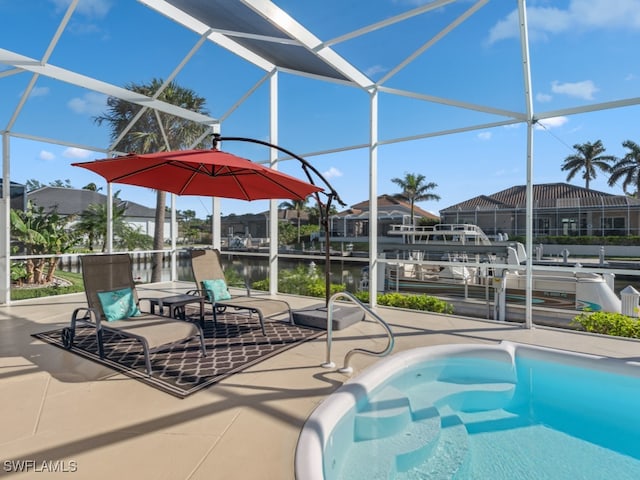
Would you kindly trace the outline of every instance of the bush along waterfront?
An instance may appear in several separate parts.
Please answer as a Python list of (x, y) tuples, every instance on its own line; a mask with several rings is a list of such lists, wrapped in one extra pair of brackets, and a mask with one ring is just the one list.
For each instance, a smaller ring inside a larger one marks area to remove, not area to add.
[(623, 337), (640, 339), (640, 320), (619, 313), (599, 312), (583, 312), (572, 320), (571, 325), (579, 330), (593, 333)]
[[(453, 305), (435, 297), (424, 295), (418, 295), (394, 293), (385, 293), (383, 294), (377, 294), (377, 303), (382, 306), (386, 306), (416, 310), (427, 311), (436, 313), (453, 314), (454, 310)], [(356, 297), (364, 303), (369, 303), (369, 292), (357, 292)]]
[[(318, 269), (315, 265), (310, 267), (299, 266), (292, 270), (280, 270), (279, 275), (279, 290), (283, 293), (325, 298), (325, 277), (319, 274)], [(444, 301), (434, 297), (423, 295), (412, 295), (396, 293), (377, 294), (377, 300), (379, 305), (401, 308), (450, 314), (454, 312), (453, 306)], [(269, 280), (265, 279), (253, 283), (252, 287), (258, 290), (269, 290)], [(346, 290), (346, 286), (342, 284), (331, 284), (331, 295)], [(369, 302), (369, 292), (357, 292), (356, 297), (365, 304)]]
[[(319, 274), (318, 267), (314, 265), (307, 267), (301, 265), (293, 269), (286, 269), (280, 270), (278, 276), (279, 290), (284, 293), (315, 297), (325, 297), (326, 288), (324, 276)], [(269, 291), (269, 279), (257, 281), (252, 283), (252, 287), (258, 290)], [(345, 284), (330, 284), (330, 295), (347, 290)]]

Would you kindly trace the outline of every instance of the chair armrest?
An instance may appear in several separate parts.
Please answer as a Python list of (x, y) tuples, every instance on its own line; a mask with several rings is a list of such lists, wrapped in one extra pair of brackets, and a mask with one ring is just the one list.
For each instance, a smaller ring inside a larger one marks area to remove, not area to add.
[[(93, 323), (99, 329), (101, 322), (101, 317), (100, 313), (97, 309), (93, 308), (85, 307), (78, 307), (73, 311), (72, 318), (71, 322), (73, 327), (79, 321), (89, 323)], [(83, 316), (79, 317), (80, 313)]]
[[(213, 305), (217, 304), (216, 303), (215, 299), (215, 295), (211, 292), (205, 289), (193, 289), (195, 290), (190, 290), (186, 292), (186, 294), (196, 296), (204, 297), (205, 301), (210, 303)], [(214, 300), (209, 300), (212, 299)]]

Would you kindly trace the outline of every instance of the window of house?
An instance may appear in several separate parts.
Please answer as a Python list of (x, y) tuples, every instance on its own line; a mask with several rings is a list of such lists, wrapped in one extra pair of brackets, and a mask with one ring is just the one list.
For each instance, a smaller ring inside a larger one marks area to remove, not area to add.
[(562, 218), (561, 222), (562, 228), (562, 235), (576, 235), (577, 233), (577, 220), (574, 218)]
[(550, 220), (547, 218), (537, 218), (536, 220), (535, 231), (536, 229), (535, 234), (538, 235), (548, 235), (550, 232)]
[(604, 231), (605, 235), (622, 235), (626, 233), (625, 217), (606, 217), (602, 219), (602, 227)]

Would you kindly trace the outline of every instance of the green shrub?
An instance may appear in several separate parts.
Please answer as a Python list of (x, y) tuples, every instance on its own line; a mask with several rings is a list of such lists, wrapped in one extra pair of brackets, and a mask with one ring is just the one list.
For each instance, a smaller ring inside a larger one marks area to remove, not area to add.
[[(424, 295), (409, 295), (397, 293), (385, 293), (377, 295), (377, 301), (378, 305), (416, 310), (427, 311), (438, 313), (453, 314), (454, 310), (453, 305), (435, 297)], [(364, 303), (369, 303), (369, 296), (368, 292), (357, 292), (356, 297)]]
[[(317, 267), (306, 267), (301, 265), (292, 270), (280, 270), (278, 279), (280, 292), (315, 297), (325, 297), (326, 288), (325, 283), (325, 277), (318, 274)], [(269, 279), (257, 281), (252, 283), (252, 287), (258, 290), (269, 291)], [(330, 295), (347, 290), (345, 284), (330, 284)]]
[(640, 323), (637, 319), (623, 315), (619, 313), (597, 312), (591, 313), (582, 313), (574, 318), (570, 325), (584, 331), (588, 332), (622, 337), (635, 338), (640, 338)]
[(11, 281), (17, 284), (20, 284), (26, 280), (27, 276), (27, 269), (24, 261), (15, 262), (15, 261), (11, 263), (10, 271), (10, 275)]
[(56, 277), (62, 278), (72, 284), (64, 286), (55, 285), (39, 287), (17, 288), (12, 288), (10, 293), (11, 297), (11, 300), (20, 300), (58, 295), (64, 294), (75, 293), (84, 291), (84, 287), (82, 277), (80, 274), (69, 272), (63, 272), (59, 270), (56, 273)]
[(235, 287), (244, 287), (245, 283), (243, 277), (239, 271), (232, 266), (224, 270), (225, 282), (226, 280), (227, 285)]
[[(580, 236), (540, 236), (533, 239), (534, 244), (540, 243), (552, 245), (602, 245), (606, 246), (611, 245), (636, 246), (640, 244), (640, 237), (636, 235), (612, 236), (592, 236), (582, 235)], [(526, 238), (522, 236), (514, 236), (511, 240), (526, 243)]]

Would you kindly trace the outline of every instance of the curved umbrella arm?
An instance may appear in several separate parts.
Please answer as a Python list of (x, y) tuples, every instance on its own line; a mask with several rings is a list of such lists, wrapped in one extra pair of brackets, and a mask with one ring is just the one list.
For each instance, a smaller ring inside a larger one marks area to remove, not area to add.
[[(292, 152), (284, 148), (262, 140), (243, 137), (223, 137), (218, 133), (213, 133), (212, 149), (217, 149), (218, 142), (225, 141), (238, 141), (258, 144), (276, 149), (286, 154), (299, 161), (309, 181), (312, 185), (316, 185), (311, 171), (324, 183), (328, 191), (317, 192), (314, 194), (319, 207), (320, 219), (325, 232), (325, 306), (328, 306), (331, 292), (330, 251), (329, 216), (332, 201), (334, 200), (342, 206), (346, 206), (335, 189), (317, 169), (306, 160)], [(320, 199), (320, 193), (327, 195), (327, 201), (323, 204)]]
[(217, 148), (218, 142), (225, 141), (239, 141), (259, 144), (265, 146), (276, 149), (294, 158), (300, 162), (305, 173), (310, 183), (316, 185), (310, 171), (314, 173), (325, 185), (330, 193), (324, 192), (329, 198), (327, 208), (327, 212), (332, 199), (334, 199), (342, 206), (346, 206), (346, 203), (342, 201), (338, 193), (320, 172), (311, 164), (306, 160), (292, 152), (282, 147), (262, 140), (243, 137), (223, 137), (217, 133), (213, 133), (213, 149)]

